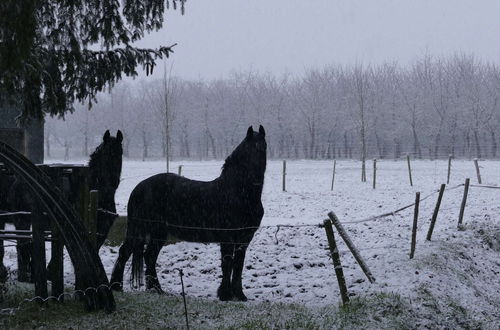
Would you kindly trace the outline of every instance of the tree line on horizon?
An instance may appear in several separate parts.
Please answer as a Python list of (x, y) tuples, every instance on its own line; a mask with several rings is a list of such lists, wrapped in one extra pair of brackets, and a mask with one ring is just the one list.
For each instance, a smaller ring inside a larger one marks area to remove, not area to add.
[(87, 157), (106, 129), (121, 129), (124, 133), (124, 157), (148, 159), (163, 157), (193, 159), (223, 159), (242, 138), (241, 133), (251, 124), (261, 124), (267, 129), (268, 157), (319, 159), (344, 158), (356, 159), (379, 158), (399, 158), (410, 154), (416, 158), (472, 157), (497, 158), (500, 111), (500, 69), (497, 64), (484, 62), (471, 55), (460, 55), (444, 58), (424, 56), (407, 66), (390, 63), (378, 65), (332, 65), (319, 69), (311, 69), (299, 76), (288, 74), (277, 76), (269, 73), (235, 72), (226, 78), (203, 81), (185, 80), (165, 72), (163, 79), (120, 82), (108, 93), (99, 95), (90, 112), (85, 105), (78, 105), (74, 114), (67, 114), (64, 120), (47, 117), (45, 128), (45, 153), (48, 158)]

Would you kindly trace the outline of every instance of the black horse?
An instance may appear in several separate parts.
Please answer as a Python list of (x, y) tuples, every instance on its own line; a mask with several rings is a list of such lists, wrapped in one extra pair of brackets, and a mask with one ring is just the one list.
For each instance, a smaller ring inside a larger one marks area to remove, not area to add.
[(261, 200), (266, 164), (266, 145), (264, 128), (260, 126), (258, 134), (249, 127), (245, 138), (226, 160), (220, 176), (215, 180), (208, 182), (195, 181), (170, 173), (155, 175), (139, 183), (132, 192), (128, 204), (128, 215), (127, 236), (119, 252), (119, 256), (114, 268), (111, 280), (117, 290), (122, 288), (124, 266), (132, 253), (132, 280), (141, 285), (144, 258), (146, 265), (146, 288), (162, 292), (156, 271), (156, 261), (160, 251), (169, 236), (186, 241), (212, 243), (220, 243), (221, 253), (222, 281), (217, 293), (220, 300), (247, 300), (242, 289), (242, 273), (246, 250), (261, 222), (264, 212)]
[[(97, 224), (97, 238), (98, 248), (102, 246), (116, 217), (116, 208), (114, 198), (116, 190), (119, 184), (122, 166), (122, 145), (123, 135), (119, 129), (115, 138), (111, 136), (108, 129), (103, 136), (103, 141), (90, 156), (89, 167), (89, 189), (98, 190), (99, 194)], [(0, 212), (9, 211), (35, 211), (39, 210), (36, 198), (29, 193), (23, 183), (13, 176), (4, 175), (0, 174)], [(30, 281), (31, 244), (22, 241), (17, 245), (18, 271), (18, 281)], [(31, 226), (31, 218), (20, 215), (8, 220), (14, 224), (16, 230), (29, 230)], [(4, 248), (3, 243), (0, 239), (0, 277), (5, 276), (5, 268), (3, 264)], [(73, 191), (67, 196), (70, 202), (76, 202), (77, 191)], [(0, 230), (5, 227), (5, 221), (0, 216)], [(46, 218), (46, 226), (49, 230), (49, 220)], [(49, 277), (51, 273), (51, 263), (49, 263)]]
[(122, 133), (119, 129), (115, 138), (111, 136), (108, 129), (103, 136), (103, 141), (90, 156), (89, 167), (89, 188), (92, 190), (98, 190), (99, 194), (98, 204), (97, 227), (97, 245), (99, 249), (102, 246), (107, 236), (112, 225), (117, 217), (116, 212), (115, 193), (119, 185), (122, 167), (122, 160), (123, 150), (122, 145), (123, 137)]

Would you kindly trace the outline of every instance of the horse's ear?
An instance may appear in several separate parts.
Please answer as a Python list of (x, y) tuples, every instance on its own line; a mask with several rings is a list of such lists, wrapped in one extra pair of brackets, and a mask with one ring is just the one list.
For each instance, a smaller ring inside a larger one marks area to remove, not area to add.
[(123, 135), (120, 129), (119, 131), (118, 129), (116, 137), (119, 142), (122, 142), (123, 140)]
[(246, 138), (249, 139), (253, 137), (253, 130), (252, 126), (248, 126), (250, 127), (248, 128)]
[(263, 126), (261, 124), (259, 127), (259, 133), (264, 139), (265, 137), (265, 131)]
[(110, 137), (110, 133), (109, 130), (106, 130), (106, 131), (103, 137), (103, 141), (106, 142), (108, 141)]

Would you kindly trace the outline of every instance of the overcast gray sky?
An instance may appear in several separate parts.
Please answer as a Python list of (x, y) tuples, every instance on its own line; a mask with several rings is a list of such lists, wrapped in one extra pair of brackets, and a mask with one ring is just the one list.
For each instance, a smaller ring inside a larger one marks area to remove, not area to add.
[[(181, 16), (179, 11), (167, 11), (165, 25), (162, 30), (145, 37), (138, 45), (151, 47), (178, 43), (172, 57), (174, 74), (189, 79), (209, 79), (226, 77), (234, 70), (280, 73), (287, 72), (300, 76), (307, 68), (320, 68), (328, 64), (350, 64), (357, 63), (373, 64), (395, 60), (404, 66), (425, 54), (440, 56), (463, 52), (474, 55), (483, 60), (500, 62), (500, 0), (285, 0), (189, 0), (186, 4), (186, 15)], [(164, 70), (156, 70), (157, 76)]]

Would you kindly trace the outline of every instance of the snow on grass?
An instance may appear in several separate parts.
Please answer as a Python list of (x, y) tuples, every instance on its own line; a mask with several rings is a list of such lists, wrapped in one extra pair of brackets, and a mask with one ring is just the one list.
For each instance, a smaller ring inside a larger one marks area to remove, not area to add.
[[(350, 296), (364, 301), (388, 294), (398, 298), (404, 306), (406, 323), (410, 327), (434, 325), (445, 326), (445, 322), (460, 327), (498, 328), (500, 304), (500, 190), (471, 187), (464, 219), (465, 231), (457, 231), (458, 214), (464, 188), (459, 186), (468, 177), (475, 183), (475, 169), (472, 161), (453, 161), (450, 189), (445, 191), (440, 211), (431, 242), (424, 241), (438, 194), (421, 202), (415, 259), (409, 260), (409, 254), (413, 208), (409, 208), (397, 214), (370, 222), (347, 223), (395, 210), (414, 201), (415, 192), (420, 191), (423, 197), (437, 191), (441, 183), (446, 181), (447, 161), (413, 161), (412, 165), (414, 186), (410, 188), (406, 161), (377, 161), (377, 189), (371, 189), (372, 171), (368, 162), (368, 183), (361, 183), (360, 162), (338, 160), (334, 190), (330, 191), (333, 161), (287, 161), (287, 192), (282, 192), (281, 177), (282, 162), (269, 160), (263, 195), (265, 214), (262, 225), (294, 224), (320, 224), (330, 211), (335, 211), (377, 280), (374, 284), (370, 284), (342, 241), (338, 243)], [(243, 284), (251, 306), (270, 303), (300, 304), (317, 312), (328, 306), (337, 306), (340, 300), (332, 263), (328, 256), (327, 243), (324, 229), (312, 226), (292, 228), (263, 228), (258, 231), (248, 250), (243, 277)], [(184, 270), (187, 296), (193, 299), (214, 300), (221, 276), (218, 245), (181, 242), (163, 248), (157, 262), (159, 280), (165, 290), (175, 295), (180, 295), (179, 267)], [(128, 196), (137, 183), (150, 176), (164, 171), (165, 163), (160, 161), (125, 161), (120, 186), (116, 195), (118, 212), (125, 215)], [(193, 179), (209, 181), (219, 176), (222, 161), (183, 161), (170, 164), (175, 173), (179, 164), (183, 165), (182, 175)], [(480, 163), (483, 184), (500, 185), (499, 161), (485, 161)], [(100, 252), (106, 271), (110, 274), (117, 256), (118, 247), (103, 247)], [(6, 253), (6, 265), (15, 270), (15, 251), (10, 247)], [(65, 258), (66, 283), (71, 286), (73, 279), (69, 258)], [(380, 307), (373, 314), (382, 313), (385, 308)]]

